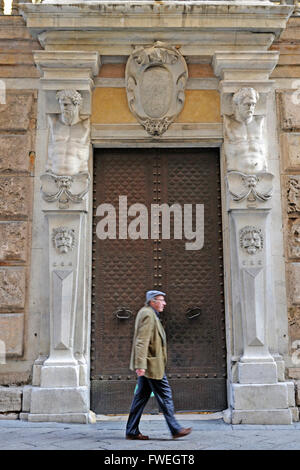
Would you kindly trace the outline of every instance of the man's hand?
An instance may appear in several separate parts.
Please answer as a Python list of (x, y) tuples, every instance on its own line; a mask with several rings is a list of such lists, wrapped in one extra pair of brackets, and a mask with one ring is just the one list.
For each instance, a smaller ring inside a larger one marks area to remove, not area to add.
[(136, 373), (138, 376), (138, 377), (146, 375), (145, 374), (145, 369), (136, 369)]

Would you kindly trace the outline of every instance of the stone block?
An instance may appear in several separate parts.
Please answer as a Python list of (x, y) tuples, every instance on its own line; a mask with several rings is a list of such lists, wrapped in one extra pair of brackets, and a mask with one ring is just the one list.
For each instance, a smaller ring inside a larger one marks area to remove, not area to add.
[(298, 380), (295, 382), (296, 388), (296, 405), (299, 406), (300, 406), (300, 380)]
[(53, 415), (71, 413), (87, 413), (89, 410), (89, 395), (87, 387), (67, 388), (38, 388), (32, 387), (31, 410), (31, 416), (34, 414)]
[(232, 415), (232, 424), (236, 425), (239, 424), (277, 425), (283, 425), (292, 424), (292, 414), (290, 409), (258, 410), (233, 410)]
[(32, 92), (28, 92), (16, 90), (6, 90), (5, 97), (6, 104), (1, 104), (0, 121), (0, 130), (11, 131), (26, 131), (30, 126), (30, 121), (32, 118), (33, 106), (34, 100), (34, 96)]
[(285, 362), (281, 360), (276, 360), (277, 370), (277, 377), (279, 382), (285, 382)]
[[(288, 308), (288, 313), (289, 335), (291, 347), (292, 359), (292, 364), (295, 366), (289, 370), (293, 371), (296, 374), (297, 364), (299, 367), (300, 361), (300, 352), (298, 348), (300, 335), (300, 306), (293, 306)], [(299, 379), (300, 381), (300, 367), (298, 376), (289, 376), (290, 378)]]
[(15, 420), (19, 419), (19, 414), (17, 413), (0, 413), (0, 420)]
[(12, 311), (16, 309), (20, 309), (24, 308), (25, 304), (25, 268), (21, 267), (14, 267), (8, 268), (0, 267), (0, 311)]
[(19, 419), (23, 421), (28, 421), (28, 417), (29, 413), (25, 412), (24, 413), (20, 413), (19, 415)]
[(239, 383), (246, 384), (271, 384), (277, 382), (277, 366), (275, 362), (255, 363), (244, 363), (238, 362), (238, 371)]
[(38, 364), (34, 364), (33, 368), (32, 383), (33, 386), (39, 387), (41, 383), (41, 371), (43, 366)]
[(41, 387), (79, 387), (79, 366), (44, 366), (41, 371)]
[(294, 407), (295, 405), (295, 386), (294, 382), (290, 381), (292, 382), (286, 382), (288, 390), (288, 406), (290, 407)]
[(288, 371), (288, 377), (292, 379), (299, 380), (300, 380), (300, 368), (294, 367), (296, 368), (289, 368)]
[(234, 410), (260, 410), (281, 409), (288, 408), (288, 391), (286, 383), (278, 383), (276, 384), (254, 384), (250, 385), (242, 384), (233, 384), (233, 394)]
[(27, 419), (28, 422), (51, 422), (68, 423), (90, 424), (89, 417), (89, 413), (65, 413), (63, 414), (28, 414)]
[(0, 262), (13, 261), (21, 261), (26, 262), (27, 258), (27, 246), (29, 242), (27, 237), (28, 233), (28, 222), (10, 221), (8, 222), (0, 222)]
[(288, 295), (290, 303), (294, 305), (300, 305), (300, 263), (289, 263), (288, 266), (288, 275), (289, 279), (288, 288)]
[(281, 119), (281, 126), (283, 130), (291, 131), (300, 129), (300, 114), (299, 109), (300, 111), (299, 98), (299, 91), (296, 89), (292, 91), (286, 91), (278, 93), (279, 99), (279, 104)]
[(24, 176), (0, 176), (0, 212), (3, 217), (17, 217), (15, 216), (26, 218), (30, 217), (32, 203), (31, 199), (32, 187), (32, 178)]
[(1, 387), (0, 385), (0, 412), (2, 413), (17, 412), (21, 411), (22, 401), (22, 388), (16, 387)]
[(300, 133), (283, 133), (281, 136), (281, 150), (283, 165), (285, 171), (291, 171), (300, 169)]
[(0, 364), (5, 363), (5, 359), (11, 357), (21, 357), (23, 354), (24, 323), (24, 314), (18, 313), (0, 314), (0, 346), (2, 346), (0, 353)]
[(0, 172), (4, 173), (8, 172), (27, 173), (31, 171), (32, 163), (30, 159), (29, 155), (31, 148), (31, 139), (30, 132), (26, 134), (18, 135), (4, 135), (0, 136)]
[(23, 390), (22, 405), (22, 411), (24, 412), (28, 412), (30, 411), (31, 395), (32, 390), (32, 386), (24, 386)]
[(294, 219), (288, 219), (287, 224), (287, 229), (288, 233), (287, 234), (288, 250), (288, 254), (290, 258), (295, 258), (299, 259), (300, 257), (300, 218), (295, 218), (297, 219), (292, 218)]
[(292, 407), (290, 408), (292, 416), (292, 421), (295, 422), (299, 422), (299, 408), (297, 407)]

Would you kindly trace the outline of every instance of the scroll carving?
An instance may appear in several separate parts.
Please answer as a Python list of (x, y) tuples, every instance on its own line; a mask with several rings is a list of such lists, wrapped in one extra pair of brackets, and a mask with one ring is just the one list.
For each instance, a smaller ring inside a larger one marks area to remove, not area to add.
[(156, 42), (154, 45), (146, 47), (137, 47), (129, 57), (126, 68), (126, 85), (128, 104), (131, 111), (140, 123), (151, 136), (161, 136), (168, 128), (182, 109), (185, 101), (185, 88), (188, 75), (187, 66), (183, 57), (177, 49), (161, 42)]

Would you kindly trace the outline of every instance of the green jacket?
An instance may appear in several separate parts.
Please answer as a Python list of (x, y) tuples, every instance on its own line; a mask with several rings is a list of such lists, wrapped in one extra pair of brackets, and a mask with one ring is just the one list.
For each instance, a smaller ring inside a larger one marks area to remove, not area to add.
[(152, 379), (162, 379), (164, 375), (167, 357), (166, 335), (162, 325), (153, 308), (149, 306), (144, 306), (139, 311), (136, 318), (134, 335), (131, 354), (130, 367), (131, 370), (141, 369), (145, 369), (145, 376)]

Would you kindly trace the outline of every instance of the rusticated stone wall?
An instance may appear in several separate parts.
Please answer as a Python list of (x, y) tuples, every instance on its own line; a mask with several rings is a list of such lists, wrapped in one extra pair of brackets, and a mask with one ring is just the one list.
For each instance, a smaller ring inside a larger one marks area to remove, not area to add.
[(281, 151), (281, 173), (282, 195), (284, 218), (285, 251), (286, 265), (286, 277), (288, 309), (289, 335), (291, 359), (290, 367), (288, 371), (289, 378), (300, 379), (300, 356), (296, 353), (298, 342), (300, 346), (300, 101), (298, 104), (297, 90), (285, 89), (277, 93), (277, 99), (279, 118), (279, 128)]
[(33, 357), (32, 347), (28, 345), (32, 334), (28, 331), (29, 313), (29, 279), (31, 255), (32, 210), (35, 149), (35, 137), (37, 113), (37, 92), (38, 74), (33, 61), (32, 50), (40, 49), (39, 44), (33, 41), (26, 28), (23, 19), (19, 16), (0, 16), (0, 85), (2, 92), (0, 104), (0, 347), (0, 385), (29, 383), (31, 379)]
[(290, 355), (290, 361), (287, 365), (286, 376), (295, 382), (296, 400), (296, 405), (300, 407), (300, 280), (300, 16), (292, 16), (288, 22), (288, 26), (281, 36), (279, 41), (273, 44), (272, 49), (280, 52), (279, 62), (272, 75), (276, 81), (277, 95), (278, 131), (280, 142), (281, 181), (282, 208), (284, 224), (283, 229), (285, 244), (286, 280), (288, 315), (288, 324)]

